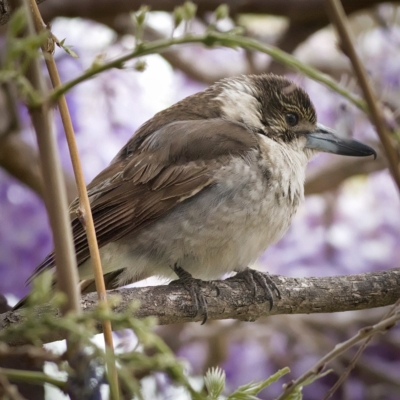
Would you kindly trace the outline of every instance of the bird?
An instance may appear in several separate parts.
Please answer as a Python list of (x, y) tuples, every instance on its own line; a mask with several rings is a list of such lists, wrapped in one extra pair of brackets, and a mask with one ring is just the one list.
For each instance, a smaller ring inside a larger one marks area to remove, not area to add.
[[(122, 148), (107, 167), (97, 175), (87, 187), (100, 253), (106, 288), (113, 289), (154, 276), (183, 284), (192, 296), (195, 314), (199, 312), (207, 319), (207, 304), (200, 291), (202, 281), (218, 279), (229, 273), (237, 272), (254, 291), (258, 282), (264, 290), (271, 308), (275, 297), (280, 298), (280, 292), (267, 273), (262, 273), (250, 267), (270, 245), (278, 241), (288, 229), (297, 210), (304, 197), (305, 170), (308, 162), (318, 151), (350, 156), (376, 156), (374, 149), (355, 140), (341, 138), (335, 131), (318, 123), (315, 108), (306, 91), (287, 78), (271, 74), (261, 74), (226, 78), (160, 112), (141, 126)], [(70, 206), (71, 224), (82, 294), (95, 290), (94, 277), (85, 229), (79, 217), (79, 200), (75, 199)], [(55, 255), (52, 251), (36, 269), (29, 282), (44, 271), (55, 268)]]

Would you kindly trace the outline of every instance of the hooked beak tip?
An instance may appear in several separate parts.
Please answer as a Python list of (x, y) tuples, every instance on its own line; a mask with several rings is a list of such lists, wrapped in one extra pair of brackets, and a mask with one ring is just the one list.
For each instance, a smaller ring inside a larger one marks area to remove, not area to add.
[(369, 146), (355, 140), (339, 138), (335, 131), (318, 123), (316, 131), (307, 135), (307, 147), (321, 151), (340, 155), (351, 156), (364, 157), (372, 155), (374, 156), (374, 161), (377, 157), (377, 154), (375, 150)]

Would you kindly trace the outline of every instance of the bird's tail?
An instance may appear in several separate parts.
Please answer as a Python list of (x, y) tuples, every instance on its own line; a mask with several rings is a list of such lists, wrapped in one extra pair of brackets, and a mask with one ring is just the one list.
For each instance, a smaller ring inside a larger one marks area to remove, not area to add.
[[(107, 290), (115, 289), (121, 286), (118, 278), (123, 271), (122, 269), (105, 274), (104, 276), (105, 286)], [(94, 278), (89, 280), (84, 280), (80, 282), (80, 288), (81, 294), (89, 293), (91, 292), (95, 292), (96, 288)], [(29, 298), (29, 294), (21, 299), (12, 309), (13, 311), (21, 308), (26, 305)], [(56, 285), (56, 281), (54, 281), (52, 287), (54, 288)], [(133, 282), (126, 282), (126, 284), (134, 283)], [(30, 277), (29, 282), (32, 281)]]

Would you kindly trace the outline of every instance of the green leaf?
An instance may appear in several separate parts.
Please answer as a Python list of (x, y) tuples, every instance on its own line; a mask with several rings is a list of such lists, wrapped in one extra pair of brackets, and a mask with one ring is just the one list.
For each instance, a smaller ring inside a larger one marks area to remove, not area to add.
[(279, 379), (284, 375), (290, 372), (290, 370), (287, 366), (274, 374), (267, 379), (263, 381), (254, 383), (252, 382), (248, 384), (241, 386), (233, 393), (229, 396), (227, 400), (259, 400), (256, 396), (258, 393), (271, 384), (275, 382)]
[(71, 57), (75, 58), (79, 58), (79, 56), (73, 51), (71, 47), (73, 46), (62, 46), (65, 52), (71, 56)]
[(61, 48), (69, 55), (74, 58), (79, 58), (79, 56), (72, 50), (72, 46), (66, 45), (65, 44), (65, 37), (64, 39), (60, 41), (53, 35), (52, 36), (52, 37), (57, 46)]

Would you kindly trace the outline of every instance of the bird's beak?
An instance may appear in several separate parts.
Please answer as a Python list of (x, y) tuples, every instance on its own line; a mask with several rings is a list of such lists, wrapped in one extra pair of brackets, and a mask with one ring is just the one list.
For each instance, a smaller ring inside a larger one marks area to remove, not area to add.
[(307, 134), (306, 148), (315, 149), (324, 152), (332, 153), (340, 155), (363, 157), (373, 155), (376, 159), (376, 153), (374, 149), (362, 143), (355, 140), (345, 139), (338, 137), (335, 131), (320, 124), (317, 124), (317, 129), (314, 133)]

